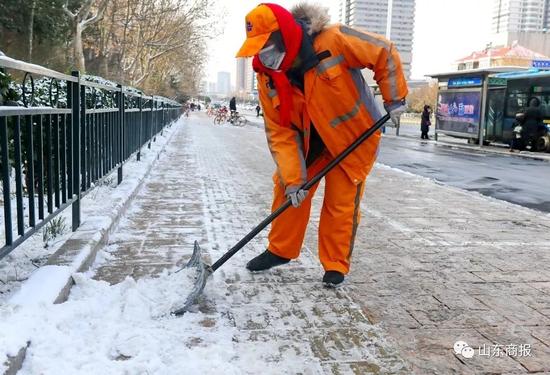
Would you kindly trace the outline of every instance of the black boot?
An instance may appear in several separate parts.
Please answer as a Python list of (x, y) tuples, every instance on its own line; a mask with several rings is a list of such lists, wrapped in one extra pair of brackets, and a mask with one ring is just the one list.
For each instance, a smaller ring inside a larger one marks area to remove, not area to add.
[(345, 277), (343, 273), (336, 271), (326, 271), (322, 281), (323, 281), (323, 284), (327, 287), (336, 287), (338, 286), (344, 281)]
[(267, 250), (249, 261), (246, 266), (247, 269), (254, 272), (266, 270), (274, 267), (288, 263), (291, 260), (279, 256), (270, 252), (271, 251)]

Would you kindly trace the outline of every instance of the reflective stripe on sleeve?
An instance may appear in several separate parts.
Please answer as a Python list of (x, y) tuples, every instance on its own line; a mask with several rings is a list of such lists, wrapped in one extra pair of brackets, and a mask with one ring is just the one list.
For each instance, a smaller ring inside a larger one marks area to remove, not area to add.
[(306, 164), (305, 157), (302, 145), (302, 141), (299, 132), (296, 132), (295, 140), (297, 145), (298, 152), (298, 156), (300, 163), (300, 168), (301, 172), (300, 174), (302, 182), (305, 183), (307, 180), (307, 169)]
[(396, 100), (400, 99), (397, 93), (397, 85), (396, 66), (395, 61), (392, 54), (392, 48), (391, 44), (383, 40), (377, 38), (371, 35), (356, 30), (344, 25), (340, 25), (340, 31), (345, 34), (356, 37), (362, 40), (382, 48), (386, 49), (388, 55), (388, 59), (387, 63), (389, 72), (388, 78), (390, 85), (390, 93), (392, 100)]
[(283, 186), (287, 186), (280, 171), (280, 169), (276, 155), (276, 154), (273, 148), (271, 136), (271, 130), (270, 130), (266, 119), (264, 117), (264, 123), (268, 147), (272, 156), (274, 162), (276, 166), (277, 173), (281, 182)]
[(351, 76), (357, 89), (360, 94), (361, 101), (365, 106), (371, 117), (375, 122), (383, 116), (376, 102), (373, 94), (371, 90), (367, 85), (359, 69), (350, 69)]

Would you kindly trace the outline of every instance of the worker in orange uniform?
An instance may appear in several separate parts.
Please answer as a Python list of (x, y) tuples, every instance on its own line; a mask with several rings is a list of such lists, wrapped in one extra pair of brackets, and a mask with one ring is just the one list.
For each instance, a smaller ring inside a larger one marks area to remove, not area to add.
[[(311, 200), (317, 185), (306, 191), (301, 188), (307, 180), (317, 173), (337, 155), (351, 144), (382, 116), (361, 73), (362, 68), (371, 68), (382, 93), (385, 108), (395, 123), (406, 108), (405, 98), (408, 91), (399, 55), (394, 45), (382, 36), (341, 25), (328, 25), (329, 16), (326, 9), (315, 5), (301, 4), (290, 12), (276, 4), (265, 3), (259, 5), (246, 16), (246, 40), (236, 57), (254, 56), (253, 66), (257, 74), (259, 97), (263, 110), (268, 144), (275, 162), (273, 211), (290, 198), (292, 206), (272, 222), (267, 250), (250, 261), (246, 267), (251, 271), (260, 271), (284, 264), (299, 256), (310, 214)], [(378, 131), (325, 176), (325, 192), (319, 227), (319, 257), (325, 271), (323, 282), (326, 286), (335, 287), (342, 283), (349, 270), (357, 228), (360, 220), (360, 204), (366, 178), (375, 161), (381, 135)]]

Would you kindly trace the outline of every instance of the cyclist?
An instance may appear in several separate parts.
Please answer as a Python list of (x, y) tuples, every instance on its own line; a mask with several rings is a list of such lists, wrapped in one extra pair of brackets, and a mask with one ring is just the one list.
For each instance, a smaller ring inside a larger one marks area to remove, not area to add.
[(229, 108), (232, 114), (237, 111), (236, 104), (236, 98), (234, 97), (232, 97), (229, 103)]
[(236, 98), (234, 97), (232, 97), (229, 103), (230, 114), (229, 119), (228, 121), (233, 124), (237, 116), (236, 102)]

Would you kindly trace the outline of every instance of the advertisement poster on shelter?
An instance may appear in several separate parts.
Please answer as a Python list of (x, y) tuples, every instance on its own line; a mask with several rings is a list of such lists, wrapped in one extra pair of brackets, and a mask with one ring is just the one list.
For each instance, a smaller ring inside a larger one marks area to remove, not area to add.
[(464, 133), (470, 135), (477, 136), (479, 130), (480, 114), (480, 91), (447, 91), (439, 93), (437, 113), (437, 126), (438, 130), (459, 133)]

